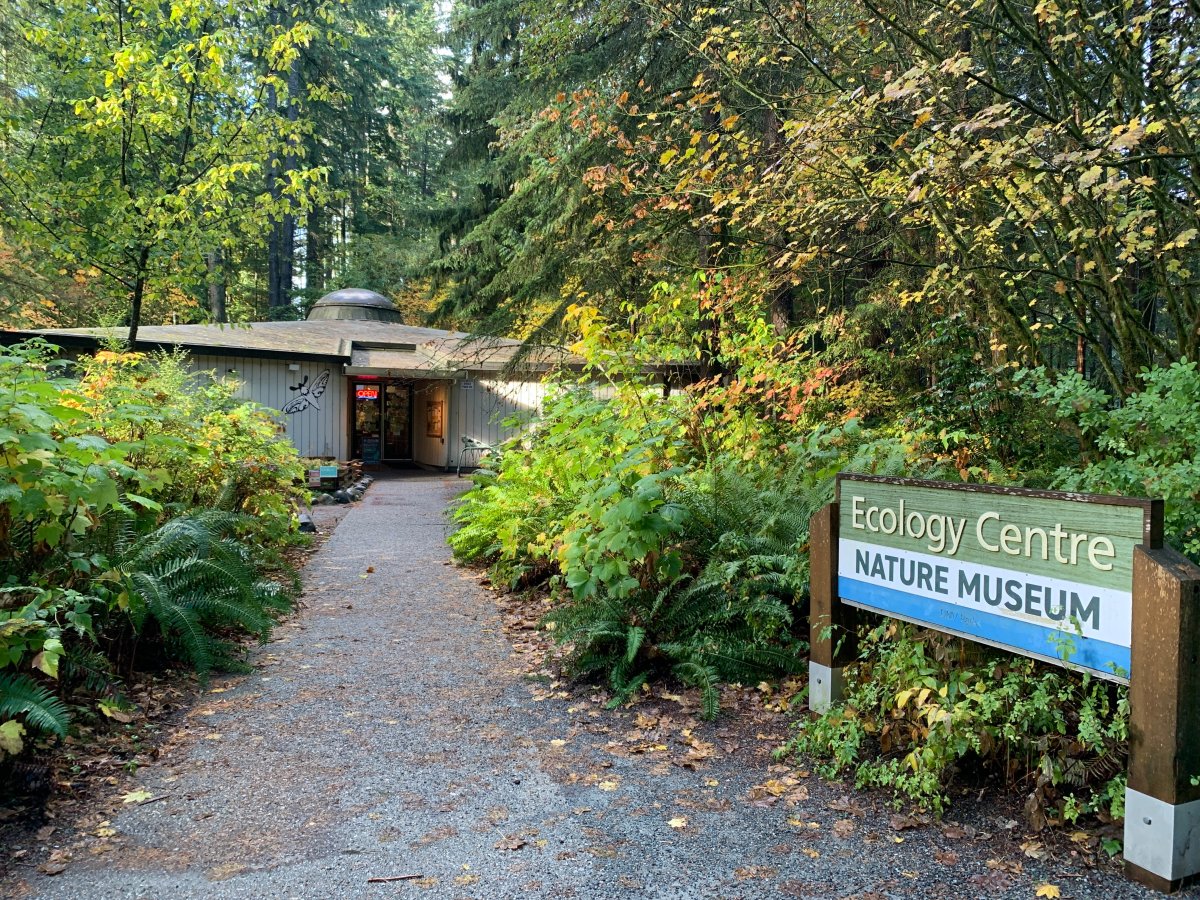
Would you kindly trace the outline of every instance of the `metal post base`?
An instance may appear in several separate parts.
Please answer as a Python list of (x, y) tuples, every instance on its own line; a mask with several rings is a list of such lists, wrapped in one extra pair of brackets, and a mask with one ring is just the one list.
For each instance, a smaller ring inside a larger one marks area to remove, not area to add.
[(1124, 854), (1132, 878), (1162, 890), (1171, 891), (1200, 872), (1200, 800), (1174, 805), (1127, 787), (1124, 833)]
[(808, 705), (811, 712), (824, 713), (843, 699), (845, 686), (844, 667), (834, 668), (809, 660), (809, 694)]

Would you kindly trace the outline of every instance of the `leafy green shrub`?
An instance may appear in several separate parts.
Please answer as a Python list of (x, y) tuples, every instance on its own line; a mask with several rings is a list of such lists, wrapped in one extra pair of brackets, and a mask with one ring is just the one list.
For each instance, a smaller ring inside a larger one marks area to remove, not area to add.
[(214, 379), (211, 374), (190, 371), (185, 353), (148, 354), (104, 351), (81, 360), (80, 392), (91, 430), (126, 452), (129, 464), (161, 480), (151, 497), (176, 513), (195, 508), (218, 508), (254, 514), (244, 522), (261, 538), (277, 543), (292, 534), (294, 503), (303, 493), (303, 466), (295, 449), (281, 434), (269, 412), (236, 396), (237, 383)]
[[(591, 568), (605, 562), (601, 580), (614, 582), (629, 576), (629, 567), (645, 561), (645, 540), (619, 534), (624, 524), (636, 517), (633, 507), (645, 504), (647, 512), (661, 508), (660, 499), (651, 498), (658, 475), (681, 457), (678, 411), (674, 405), (655, 403), (652, 392), (638, 383), (628, 383), (613, 400), (600, 397), (590, 388), (564, 384), (548, 397), (532, 430), (504, 446), (498, 472), (475, 475), (476, 487), (464, 496), (453, 515), (459, 526), (449, 541), (460, 560), (490, 563), (495, 580), (515, 586), (541, 583), (559, 572), (585, 592), (592, 577)], [(667, 526), (661, 521), (650, 530)]]
[(78, 385), (63, 377), (64, 365), (53, 358), (53, 347), (39, 339), (7, 349), (0, 357), (0, 520), (0, 577), (23, 582), (36, 573), (62, 563), (53, 557), (88, 532), (98, 519), (114, 509), (127, 509), (127, 502), (143, 502), (138, 491), (152, 491), (162, 484), (161, 480), (132, 466), (124, 450), (88, 430), (90, 424)]
[(911, 801), (940, 813), (948, 801), (947, 788), (962, 771), (990, 771), (1003, 779), (1030, 778), (1034, 787), (1026, 810), (1036, 817), (1050, 804), (1067, 820), (1099, 810), (1118, 818), (1123, 812), (1123, 784), (1128, 732), (1128, 704), (1124, 688), (931, 632), (887, 620), (864, 632), (859, 661), (848, 670), (845, 701), (812, 721), (801, 721), (788, 751), (818, 757), (823, 775), (831, 777), (852, 773), (857, 785), (891, 789), (897, 802)]
[(1146, 387), (1117, 404), (1112, 397), (1074, 373), (1061, 373), (1052, 379), (1043, 368), (1026, 374), (1025, 379), (1031, 394), (1051, 406), (1064, 422), (1075, 429), (1081, 445), (1083, 467), (1063, 466), (1053, 476), (1053, 486), (1058, 489), (1162, 498), (1165, 502), (1165, 529), (1168, 539), (1194, 560), (1200, 561), (1200, 372), (1195, 361), (1186, 361), (1147, 370), (1139, 376)]
[(103, 352), (72, 367), (55, 359), (56, 349), (43, 341), (31, 341), (0, 352), (0, 692), (0, 754), (20, 752), (30, 734), (64, 735), (73, 703), (91, 694), (103, 713), (118, 680), (114, 670), (134, 661), (132, 647), (156, 644), (203, 672), (229, 661), (229, 638), (239, 632), (262, 636), (272, 623), (271, 611), (287, 607), (287, 593), (258, 573), (264, 558), (294, 534), (292, 500), (300, 470), (294, 449), (279, 434), (269, 414), (235, 397), (235, 386), (188, 373), (184, 357)]

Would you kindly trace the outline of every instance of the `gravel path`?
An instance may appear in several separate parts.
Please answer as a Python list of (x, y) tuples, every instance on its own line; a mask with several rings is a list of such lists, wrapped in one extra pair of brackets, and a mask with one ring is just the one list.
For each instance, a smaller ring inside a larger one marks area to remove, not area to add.
[[(443, 508), (464, 481), (425, 475), (378, 481), (306, 568), (305, 610), (256, 655), (256, 674), (219, 680), (181, 720), (159, 763), (137, 773), (137, 782), (155, 801), (120, 807), (109, 821), (74, 835), (73, 855), (60, 875), (45, 876), (26, 864), (2, 887), (22, 896), (47, 898), (406, 897), (520, 898), (1032, 897), (1040, 884), (1053, 881), (1065, 897), (1152, 897), (1111, 873), (1085, 869), (1064, 837), (1039, 861), (1020, 850), (1029, 837), (994, 809), (955, 810), (964, 827), (939, 825), (896, 831), (881, 798), (848, 794), (846, 787), (767, 770), (780, 735), (754, 733), (754, 724), (734, 716), (709, 725), (694, 722), (695, 709), (668, 698), (620, 713), (603, 712), (588, 692), (533, 680), (501, 629), (501, 613), (474, 573), (450, 566)], [(753, 805), (746, 792), (773, 777), (786, 796)], [(370, 878), (416, 877), (377, 883)]]

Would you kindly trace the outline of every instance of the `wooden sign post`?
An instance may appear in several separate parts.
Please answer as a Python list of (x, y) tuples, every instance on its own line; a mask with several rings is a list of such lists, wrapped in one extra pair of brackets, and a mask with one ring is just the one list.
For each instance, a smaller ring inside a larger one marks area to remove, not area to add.
[(1174, 891), (1200, 872), (1200, 787), (1191, 784), (1200, 772), (1200, 567), (1162, 544), (1162, 501), (840, 474), (837, 501), (821, 509), (810, 522), (811, 607), (810, 708), (821, 713), (842, 700), (845, 668), (855, 657), (854, 633), (859, 609), (889, 616), (1130, 685), (1130, 768), (1126, 798), (1125, 853), (1127, 876), (1163, 891)]

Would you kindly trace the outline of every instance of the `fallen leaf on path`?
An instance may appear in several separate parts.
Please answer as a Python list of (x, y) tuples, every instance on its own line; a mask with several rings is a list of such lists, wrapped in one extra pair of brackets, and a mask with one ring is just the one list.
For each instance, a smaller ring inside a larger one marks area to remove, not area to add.
[(923, 827), (930, 823), (930, 817), (923, 815), (904, 815), (896, 814), (891, 817), (890, 822), (892, 828), (898, 831)]
[(831, 810), (846, 813), (856, 817), (861, 818), (865, 816), (865, 811), (857, 801), (846, 797), (842, 797), (834, 800), (827, 804), (827, 808)]
[(756, 866), (744, 866), (735, 870), (734, 874), (739, 880), (758, 879), (769, 879), (773, 877), (778, 873), (778, 869), (772, 867)]
[(1026, 841), (1019, 846), (1026, 856), (1038, 860), (1042, 860), (1049, 856), (1049, 852), (1043, 843), (1036, 841)]
[(674, 829), (685, 829), (688, 825), (688, 821), (686, 817), (679, 816), (681, 817), (675, 817), (668, 821), (669, 826)]
[(152, 798), (153, 795), (150, 792), (143, 790), (128, 792), (122, 796), (122, 803), (126, 804), (135, 803), (142, 803)]
[(946, 866), (952, 866), (958, 864), (958, 854), (954, 851), (940, 851), (935, 851), (934, 857), (937, 862)]
[(801, 848), (801, 852), (813, 859), (816, 859), (820, 857), (819, 851), (809, 847)]
[(856, 824), (850, 819), (842, 819), (835, 822), (833, 826), (833, 833), (839, 838), (845, 839), (850, 837), (856, 830)]
[(1057, 885), (1045, 883), (1038, 887), (1036, 894), (1037, 897), (1048, 898), (1054, 900), (1061, 897), (1061, 891)]
[(819, 830), (820, 824), (814, 821), (806, 821), (798, 817), (792, 817), (787, 820), (787, 824), (800, 828), (805, 828), (811, 830)]
[(619, 780), (615, 779), (606, 779), (599, 782), (597, 786), (600, 790), (608, 792), (616, 791), (619, 786)]
[(510, 835), (499, 841), (494, 845), (495, 849), (513, 851), (515, 851), (527, 846), (527, 841), (518, 835)]
[(1014, 861), (1007, 861), (993, 858), (987, 860), (985, 864), (988, 869), (1006, 871), (1012, 874), (1019, 875), (1023, 873), (1023, 866), (1020, 862)]
[(107, 717), (119, 723), (126, 724), (130, 723), (134, 720), (134, 716), (127, 712), (113, 705), (101, 702), (98, 706), (101, 712)]
[(989, 891), (1000, 892), (1006, 890), (1012, 882), (1010, 876), (1003, 872), (994, 870), (986, 873), (974, 874), (967, 879), (969, 883)]

